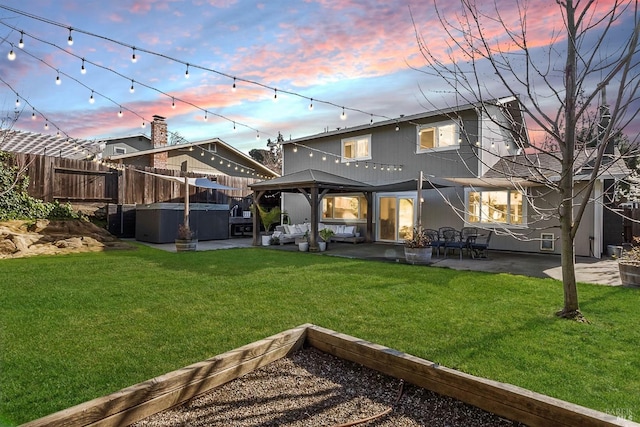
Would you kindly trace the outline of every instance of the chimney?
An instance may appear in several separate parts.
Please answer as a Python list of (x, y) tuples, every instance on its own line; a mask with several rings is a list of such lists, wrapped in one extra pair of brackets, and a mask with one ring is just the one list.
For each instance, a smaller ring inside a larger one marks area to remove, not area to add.
[[(154, 149), (157, 148), (166, 147), (168, 139), (167, 130), (167, 125), (165, 121), (165, 118), (158, 115), (154, 115), (151, 125), (151, 141)], [(161, 152), (152, 154), (151, 163), (151, 167), (162, 169), (167, 169), (168, 157), (168, 151), (163, 151)]]

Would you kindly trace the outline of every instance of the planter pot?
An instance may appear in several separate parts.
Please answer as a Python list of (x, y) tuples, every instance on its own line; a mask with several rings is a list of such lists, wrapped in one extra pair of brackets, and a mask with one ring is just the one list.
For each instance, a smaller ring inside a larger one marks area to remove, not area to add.
[(194, 239), (185, 239), (187, 240), (179, 239), (175, 239), (175, 243), (176, 249), (177, 252), (190, 251), (196, 251), (197, 247), (197, 244), (198, 240)]
[(309, 250), (309, 243), (307, 242), (300, 242), (302, 243), (298, 243), (299, 251), (305, 252)]
[(269, 235), (263, 235), (262, 234), (261, 239), (262, 246), (269, 246), (270, 244), (271, 236)]
[(411, 248), (405, 247), (404, 249), (406, 261), (411, 264), (420, 264), (429, 263), (431, 259), (432, 253), (432, 247), (416, 248)]
[(316, 244), (318, 244), (319, 251), (322, 252), (326, 251), (327, 247), (327, 242), (323, 241), (320, 241)]
[(640, 265), (632, 265), (630, 264), (618, 263), (619, 267), (620, 278), (622, 283), (622, 285), (640, 287)]

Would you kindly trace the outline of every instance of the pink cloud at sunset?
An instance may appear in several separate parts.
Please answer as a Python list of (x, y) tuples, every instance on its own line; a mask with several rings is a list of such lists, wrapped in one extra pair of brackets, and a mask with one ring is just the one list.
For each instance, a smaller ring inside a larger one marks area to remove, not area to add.
[[(360, 124), (369, 119), (355, 114), (344, 124), (332, 108), (317, 108), (314, 113), (323, 117), (308, 120), (309, 112), (295, 113), (309, 101), (281, 95), (282, 101), (275, 106), (271, 102), (273, 88), (360, 109), (372, 108), (388, 117), (424, 111), (424, 96), (444, 96), (449, 89), (432, 77), (410, 68), (426, 69), (416, 39), (416, 29), (435, 56), (447, 61), (449, 55), (466, 62), (438, 22), (438, 13), (449, 22), (457, 22), (462, 7), (455, 1), (424, 2), (329, 0), (239, 2), (234, 0), (137, 0), (126, 4), (67, 0), (63, 9), (56, 9), (47, 0), (32, 0), (26, 5), (17, 0), (9, 0), (7, 5), (63, 23), (62, 29), (0, 9), (0, 17), (20, 29), (51, 41), (78, 56), (74, 58), (55, 48), (27, 38), (27, 49), (51, 67), (22, 54), (12, 63), (4, 63), (0, 73), (42, 113), (60, 119), (77, 137), (98, 138), (140, 132), (140, 120), (130, 113), (118, 121), (115, 114), (120, 106), (130, 109), (149, 121), (154, 114), (164, 115), (172, 128), (189, 138), (223, 137), (228, 130), (225, 120), (202, 122), (203, 110), (240, 122), (245, 117), (247, 124), (273, 136), (281, 129), (300, 136), (331, 127)], [(517, 8), (526, 2), (502, 0), (483, 4), (482, 12), (491, 17), (499, 15), (515, 33), (521, 32), (521, 18), (525, 16), (527, 43), (534, 53), (549, 51), (552, 42), (555, 50), (564, 50), (562, 17), (554, 0), (529, 1), (526, 8)], [(501, 25), (484, 18), (483, 27), (489, 40), (505, 52), (516, 51)], [(609, 11), (614, 0), (602, 0), (589, 20), (593, 23)], [(56, 70), (72, 75), (79, 83), (66, 79), (61, 87), (54, 87)], [(257, 143), (239, 132), (228, 137), (239, 146)], [(16, 44), (19, 32), (0, 26), (7, 41)], [(164, 93), (192, 104), (171, 109), (171, 100)], [(74, 28), (75, 45), (66, 46), (69, 25)], [(2, 88), (8, 105), (14, 102), (11, 89)], [(93, 89), (99, 102), (89, 106), (86, 99)], [(628, 30), (631, 21), (621, 20), (616, 30)], [(87, 73), (80, 75), (80, 58), (85, 58)], [(137, 47), (137, 63), (131, 63), (132, 46)], [(238, 79), (236, 93), (229, 91), (235, 75)], [(190, 64), (190, 79), (185, 78), (186, 63)], [(135, 80), (136, 91), (132, 94), (127, 90)], [(384, 93), (384, 102), (375, 100), (376, 95)], [(108, 68), (102, 71), (88, 61)], [(246, 83), (242, 79), (254, 80), (258, 85)], [(220, 72), (200, 70), (197, 65)], [(451, 105), (455, 96), (443, 101)], [(79, 29), (102, 37), (89, 36)], [(158, 90), (147, 90), (145, 84)]]

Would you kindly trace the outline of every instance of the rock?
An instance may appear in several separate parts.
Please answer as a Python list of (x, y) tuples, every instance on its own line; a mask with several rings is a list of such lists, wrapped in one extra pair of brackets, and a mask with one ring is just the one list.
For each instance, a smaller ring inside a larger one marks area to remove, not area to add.
[(39, 220), (35, 221), (12, 221), (0, 222), (0, 258), (13, 258), (40, 255), (66, 254), (76, 252), (101, 251), (109, 249), (132, 249), (131, 245), (121, 241), (105, 230), (89, 222), (80, 220)]

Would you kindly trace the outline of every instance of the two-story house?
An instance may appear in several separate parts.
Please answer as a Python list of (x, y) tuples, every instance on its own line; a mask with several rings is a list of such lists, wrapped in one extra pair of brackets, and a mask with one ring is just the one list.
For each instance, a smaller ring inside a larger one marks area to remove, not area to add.
[[(283, 177), (251, 185), (257, 196), (268, 190), (282, 190), (282, 208), (293, 222), (318, 222), (356, 225), (372, 241), (401, 243), (419, 219), (424, 228), (473, 226), (494, 231), (491, 246), (496, 249), (533, 252), (559, 252), (559, 225), (556, 215), (559, 202), (557, 194), (545, 187), (537, 173), (552, 181), (561, 166), (552, 162), (553, 156), (538, 164), (544, 156), (532, 154), (519, 102), (515, 97), (509, 97), (479, 106), (471, 105), (401, 117), (397, 119), (337, 130), (287, 141), (283, 145)], [(577, 197), (592, 197), (575, 241), (577, 255), (600, 257), (603, 246), (603, 178), (596, 183), (594, 194), (580, 195), (585, 184), (577, 179), (575, 185)], [(624, 166), (608, 167), (606, 177), (615, 179), (627, 175)], [(505, 164), (521, 164), (520, 169), (506, 168)], [(582, 159), (586, 166), (591, 158), (587, 153)], [(419, 176), (424, 179), (418, 187)]]

